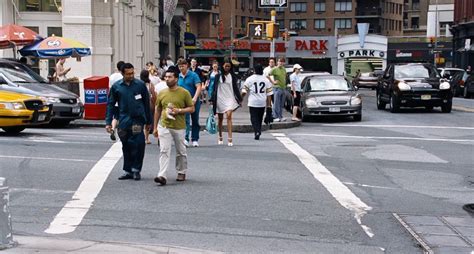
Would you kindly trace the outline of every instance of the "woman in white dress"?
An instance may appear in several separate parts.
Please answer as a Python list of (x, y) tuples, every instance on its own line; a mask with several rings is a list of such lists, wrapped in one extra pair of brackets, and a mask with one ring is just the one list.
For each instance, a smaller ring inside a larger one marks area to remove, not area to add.
[(241, 105), (242, 99), (237, 82), (238, 80), (237, 76), (233, 73), (231, 61), (227, 60), (223, 62), (221, 73), (216, 75), (215, 80), (215, 84), (213, 88), (211, 101), (214, 106), (214, 114), (218, 114), (218, 144), (223, 145), (222, 128), (224, 115), (225, 113), (227, 121), (228, 139), (228, 146), (233, 146), (232, 133), (232, 115), (235, 110)]

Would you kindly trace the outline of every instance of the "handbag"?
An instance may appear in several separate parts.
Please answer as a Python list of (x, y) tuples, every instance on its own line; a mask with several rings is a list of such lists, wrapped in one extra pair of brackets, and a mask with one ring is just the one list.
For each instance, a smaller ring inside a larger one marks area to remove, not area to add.
[(216, 134), (217, 132), (217, 126), (214, 114), (213, 113), (213, 109), (211, 105), (209, 108), (209, 115), (206, 121), (206, 129), (209, 134)]

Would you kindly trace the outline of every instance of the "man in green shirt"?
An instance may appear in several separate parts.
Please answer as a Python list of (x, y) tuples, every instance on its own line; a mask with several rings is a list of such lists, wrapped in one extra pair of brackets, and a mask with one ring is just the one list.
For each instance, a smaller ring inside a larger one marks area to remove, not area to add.
[(273, 105), (273, 117), (275, 122), (286, 121), (286, 118), (283, 117), (283, 111), (285, 99), (286, 79), (286, 71), (284, 66), (285, 62), (285, 58), (279, 58), (278, 61), (277, 67), (273, 68), (270, 72), (270, 76), (269, 78), (273, 85), (274, 98)]
[(184, 181), (187, 168), (187, 158), (186, 147), (184, 141), (184, 133), (186, 128), (185, 113), (193, 113), (195, 109), (191, 95), (186, 89), (178, 86), (178, 82), (179, 70), (173, 66), (168, 69), (165, 74), (165, 78), (168, 88), (160, 92), (157, 97), (156, 107), (154, 119), (154, 136), (160, 139), (160, 169), (157, 177), (154, 178), (154, 181), (162, 185), (166, 185), (167, 180), (166, 175), (166, 171), (168, 170), (171, 153), (172, 141), (174, 140), (176, 151), (176, 170), (178, 174), (176, 181)]

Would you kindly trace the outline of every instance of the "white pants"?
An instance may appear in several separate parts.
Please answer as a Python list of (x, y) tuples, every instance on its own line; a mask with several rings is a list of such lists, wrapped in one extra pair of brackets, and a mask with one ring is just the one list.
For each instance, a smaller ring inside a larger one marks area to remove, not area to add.
[(184, 143), (184, 137), (185, 129), (178, 130), (165, 128), (160, 125), (159, 124), (158, 129), (160, 144), (160, 159), (159, 157), (160, 169), (158, 175), (166, 178), (166, 173), (169, 167), (170, 158), (171, 154), (172, 141), (174, 140), (175, 145), (176, 149), (176, 169), (177, 173), (185, 174), (187, 169), (187, 158), (186, 147)]

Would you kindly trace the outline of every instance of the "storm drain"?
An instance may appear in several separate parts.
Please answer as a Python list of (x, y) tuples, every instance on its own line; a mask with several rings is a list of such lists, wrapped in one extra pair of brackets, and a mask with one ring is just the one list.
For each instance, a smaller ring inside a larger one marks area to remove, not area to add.
[(393, 215), (419, 244), (425, 253), (442, 254), (452, 253), (461, 254), (463, 253), (470, 254), (474, 251), (474, 218), (470, 217), (435, 216), (401, 214), (393, 213)]

